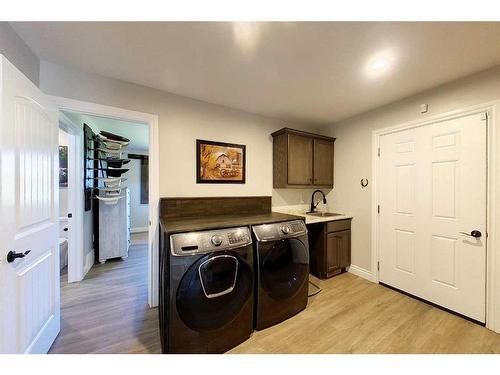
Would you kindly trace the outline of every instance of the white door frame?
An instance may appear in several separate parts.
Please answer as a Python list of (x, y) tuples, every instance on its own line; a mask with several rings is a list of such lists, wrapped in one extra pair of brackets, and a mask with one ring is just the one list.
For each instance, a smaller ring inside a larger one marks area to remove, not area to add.
[(83, 178), (84, 174), (82, 157), (83, 153), (83, 128), (76, 124), (63, 113), (59, 111), (59, 122), (63, 124), (63, 130), (70, 134), (73, 139), (70, 145), (70, 154), (68, 158), (69, 166), (68, 212), (72, 213), (73, 217), (71, 218), (72, 222), (71, 229), (68, 233), (68, 282), (74, 282), (81, 281), (88, 270), (84, 265), (84, 261), (83, 256), (84, 252), (83, 227), (83, 215), (77, 214), (83, 212), (84, 208), (84, 191), (78, 187), (83, 186)]
[[(97, 116), (110, 118), (132, 122), (138, 122), (147, 124), (149, 128), (149, 218), (148, 249), (148, 303), (150, 307), (154, 307), (158, 305), (159, 279), (159, 171), (159, 134), (158, 117), (157, 115), (135, 111), (104, 105), (61, 97), (55, 96), (49, 96), (50, 100), (55, 104), (59, 111), (63, 110)], [(83, 208), (78, 214), (83, 219)], [(81, 153), (81, 163), (83, 166), (83, 153)]]
[(488, 112), (487, 133), (487, 216), (486, 263), (486, 327), (500, 333), (500, 256), (499, 252), (500, 247), (497, 243), (500, 238), (500, 230), (496, 226), (497, 219), (500, 215), (500, 203), (496, 204), (495, 197), (500, 195), (500, 171), (496, 170), (500, 167), (500, 163), (495, 161), (500, 157), (500, 135), (496, 126), (496, 114), (500, 107), (500, 100), (456, 110), (386, 128), (379, 129), (372, 131), (372, 196), (371, 259), (372, 281), (379, 283), (379, 273), (377, 265), (379, 258), (379, 222), (378, 207), (379, 197), (378, 188), (379, 162), (378, 151), (381, 136), (391, 133), (474, 114)]

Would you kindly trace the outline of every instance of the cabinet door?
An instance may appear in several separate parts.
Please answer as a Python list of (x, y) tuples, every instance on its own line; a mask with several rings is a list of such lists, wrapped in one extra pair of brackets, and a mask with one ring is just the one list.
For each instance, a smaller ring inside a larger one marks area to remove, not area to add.
[(288, 137), (288, 184), (293, 185), (312, 185), (313, 171), (313, 139), (311, 138), (290, 134)]
[(313, 181), (314, 185), (324, 185), (333, 186), (333, 164), (334, 144), (333, 142), (320, 139), (314, 139), (314, 170)]
[(327, 273), (330, 273), (338, 269), (348, 267), (350, 264), (350, 230), (344, 230), (346, 231), (333, 232), (327, 234)]

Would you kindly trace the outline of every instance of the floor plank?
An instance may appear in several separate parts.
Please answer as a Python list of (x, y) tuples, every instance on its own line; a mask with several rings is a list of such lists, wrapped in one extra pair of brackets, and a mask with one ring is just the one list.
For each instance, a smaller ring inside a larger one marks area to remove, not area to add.
[[(346, 273), (328, 280), (311, 279), (323, 289), (317, 296), (311, 298), (307, 309), (289, 320), (260, 332), (255, 332), (250, 339), (230, 351), (230, 353), (500, 353), (500, 335), (478, 325), (382, 286), (372, 283), (351, 274)], [(128, 260), (109, 261), (104, 265), (95, 265), (82, 282), (70, 284), (61, 281), (61, 298), (62, 328), (59, 336), (51, 349), (51, 353), (160, 353), (157, 309), (149, 309), (147, 305), (147, 249), (145, 245), (133, 245)]]
[(68, 284), (63, 274), (61, 277), (61, 331), (49, 353), (160, 353), (160, 347), (158, 327), (158, 314), (157, 309), (149, 309), (147, 303), (147, 244), (131, 245), (128, 258), (124, 261), (120, 259), (107, 261), (104, 265), (98, 264), (94, 265), (82, 282)]
[(275, 326), (259, 332), (255, 332), (250, 339), (230, 351), (230, 353), (461, 353), (500, 353), (500, 335), (483, 327), (387, 288), (367, 281), (351, 274), (346, 273), (328, 280), (319, 280), (311, 276), (311, 280), (323, 289), (318, 295), (310, 299), (307, 309), (296, 316)]

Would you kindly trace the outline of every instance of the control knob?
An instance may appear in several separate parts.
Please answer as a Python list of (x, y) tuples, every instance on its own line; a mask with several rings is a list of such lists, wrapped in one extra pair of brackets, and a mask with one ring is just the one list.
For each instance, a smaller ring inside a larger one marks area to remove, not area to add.
[(280, 226), (282, 227), (280, 228), (283, 233), (285, 234), (289, 234), (291, 230), (289, 226), (287, 225), (282, 225), (284, 226)]
[(223, 241), (223, 237), (220, 235), (213, 235), (211, 239), (212, 244), (216, 246), (220, 246), (221, 245)]

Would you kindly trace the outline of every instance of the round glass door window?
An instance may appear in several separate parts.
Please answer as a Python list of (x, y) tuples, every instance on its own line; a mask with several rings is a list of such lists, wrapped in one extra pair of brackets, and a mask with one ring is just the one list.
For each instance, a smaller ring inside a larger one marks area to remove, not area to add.
[(199, 259), (187, 270), (182, 279), (177, 290), (176, 300), (177, 308), (180, 317), (186, 326), (198, 332), (216, 330), (221, 328), (234, 320), (251, 296), (253, 287), (253, 275), (249, 264), (238, 254), (230, 252), (225, 252), (214, 254), (209, 254)]
[(286, 299), (295, 295), (300, 289), (308, 278), (309, 272), (309, 256), (307, 247), (298, 239), (292, 238), (274, 242), (268, 251), (261, 264), (261, 280), (263, 289), (274, 299)]

